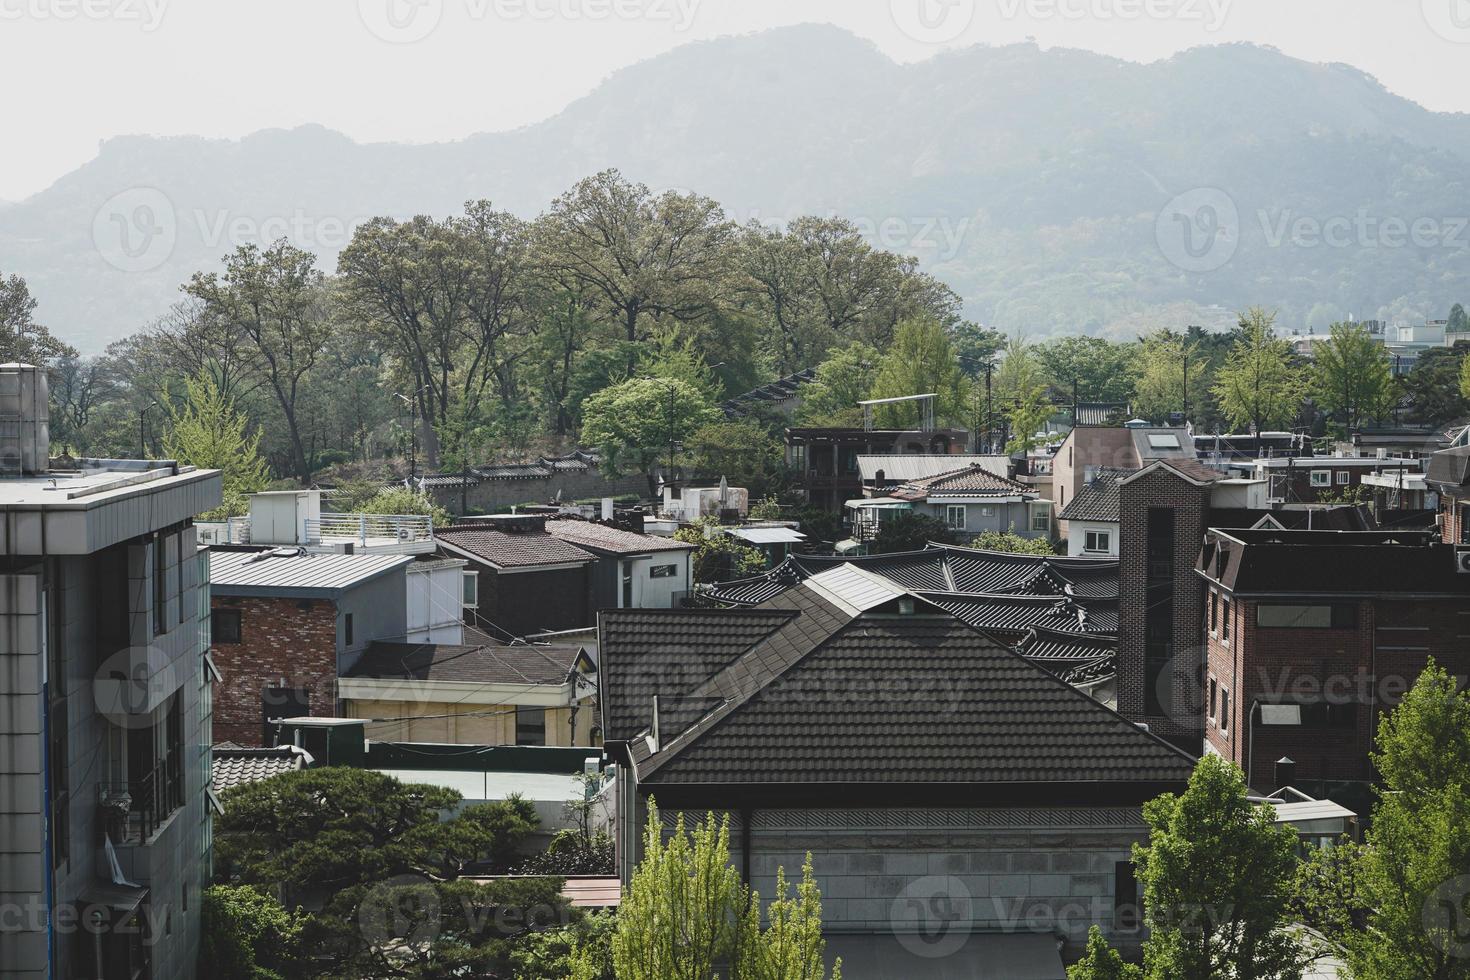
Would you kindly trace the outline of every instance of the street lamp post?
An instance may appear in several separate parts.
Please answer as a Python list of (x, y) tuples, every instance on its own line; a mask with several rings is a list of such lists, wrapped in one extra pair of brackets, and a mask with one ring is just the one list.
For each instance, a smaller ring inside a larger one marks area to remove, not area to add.
[(410, 487), (416, 476), (417, 419), (417, 397), (432, 386), (427, 384), (417, 389), (409, 395), (394, 392), (397, 397), (409, 405), (411, 422), (410, 429), (410, 470), (409, 481)]

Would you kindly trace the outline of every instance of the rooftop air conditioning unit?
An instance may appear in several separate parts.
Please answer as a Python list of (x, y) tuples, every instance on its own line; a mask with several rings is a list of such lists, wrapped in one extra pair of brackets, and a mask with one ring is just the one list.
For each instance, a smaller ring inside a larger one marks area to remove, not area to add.
[(1470, 574), (1470, 548), (1457, 548), (1455, 552), (1456, 572), (1463, 574)]

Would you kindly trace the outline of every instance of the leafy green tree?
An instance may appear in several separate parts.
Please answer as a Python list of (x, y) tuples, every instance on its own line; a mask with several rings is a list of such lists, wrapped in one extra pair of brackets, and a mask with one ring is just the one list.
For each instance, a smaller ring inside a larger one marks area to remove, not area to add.
[(1284, 929), (1296, 864), (1297, 835), (1292, 827), (1275, 825), (1273, 808), (1250, 803), (1242, 772), (1235, 765), (1214, 755), (1201, 758), (1183, 795), (1165, 794), (1145, 804), (1143, 817), (1151, 830), (1147, 844), (1135, 844), (1133, 854), (1144, 890), (1145, 921), (1151, 933), (1145, 943), (1146, 972), (1150, 980), (1214, 980), (1222, 977), (1293, 980), (1300, 977), (1303, 954), (1297, 942)]
[(289, 773), (231, 789), (224, 795), (225, 813), (216, 823), (216, 874), (223, 882), (279, 891), (288, 905), (311, 899), (315, 910), (302, 919), (302, 945), (311, 952), (315, 975), (432, 978), (468, 975), (507, 975), (510, 958), (528, 935), (573, 923), (577, 917), (560, 894), (560, 878), (498, 879), (487, 884), (463, 879), (472, 867), (508, 868), (518, 846), (538, 825), (533, 806), (518, 798), (456, 809), (462, 800), (458, 791), (405, 783), (371, 770), (330, 767)]
[[(967, 384), (944, 327), (935, 318), (917, 318), (898, 323), (892, 346), (882, 357), (875, 376), (870, 398), (888, 398), (935, 392), (934, 411), (936, 422), (960, 419), (965, 411)], [(876, 423), (887, 428), (913, 428), (919, 425), (922, 407), (916, 402), (879, 406), (875, 414)]]
[(849, 427), (861, 425), (863, 415), (857, 403), (869, 397), (880, 360), (877, 350), (865, 343), (853, 342), (833, 350), (817, 368), (813, 382), (801, 390), (801, 404), (796, 416), (803, 425), (822, 427)]
[(1366, 926), (1346, 931), (1349, 964), (1357, 980), (1463, 980), (1470, 977), (1470, 944), (1464, 926), (1470, 919), (1470, 769), (1470, 693), (1459, 690), (1456, 679), (1431, 661), (1401, 703), (1380, 721), (1374, 763), (1383, 779), (1358, 869), (1362, 906), (1368, 910)]
[(225, 332), (235, 332), (247, 338), (254, 367), (274, 396), (289, 438), (293, 473), (304, 483), (309, 483), (313, 468), (304, 437), (300, 406), (303, 382), (329, 341), (332, 327), (324, 277), (315, 267), (316, 256), (281, 240), (264, 250), (253, 244), (241, 246), (225, 260), (224, 274), (198, 273), (182, 289), (202, 304), (201, 316), (218, 324)]
[(1074, 393), (1078, 400), (1086, 402), (1131, 402), (1134, 392), (1133, 372), (1138, 360), (1133, 344), (1116, 343), (1100, 337), (1070, 336), (1055, 339), (1037, 346), (1036, 354), (1048, 383), (1070, 401)]
[(207, 520), (242, 514), (247, 510), (246, 496), (265, 488), (269, 480), (268, 468), (259, 455), (260, 432), (248, 433), (248, 421), (218, 389), (207, 375), (186, 382), (187, 400), (180, 406), (171, 401), (165, 402), (172, 420), (165, 442), (165, 450), (171, 458), (201, 468), (222, 470), (222, 506), (199, 516)]
[(760, 550), (745, 544), (733, 536), (723, 532), (716, 518), (704, 518), (686, 527), (680, 528), (674, 535), (676, 540), (696, 545), (692, 558), (692, 573), (696, 583), (706, 584), (742, 578), (758, 574), (766, 568), (766, 558)]
[(681, 381), (698, 390), (705, 400), (712, 404), (721, 400), (724, 394), (723, 387), (718, 377), (698, 351), (691, 333), (675, 326), (656, 330), (641, 350), (640, 365), (643, 372), (651, 376)]
[[(730, 861), (728, 816), (717, 822), (712, 814), (687, 831), (681, 814), (667, 840), (656, 806), (650, 801), (641, 858), (619, 906), (612, 942), (612, 958), (617, 980), (713, 980), (721, 975), (747, 980), (827, 980), (829, 975), (824, 964), (825, 944), (821, 934), (821, 904), (809, 857), (795, 895), (789, 895), (783, 870), (778, 872), (777, 895), (766, 911), (769, 926), (762, 930), (760, 898), (749, 890)], [(840, 980), (840, 960), (829, 976)]]
[(746, 487), (753, 498), (779, 489), (784, 463), (783, 445), (754, 419), (716, 421), (703, 425), (692, 433), (687, 446), (695, 471), (709, 477), (724, 476), (732, 486)]
[(1220, 408), (1233, 425), (1243, 428), (1249, 426), (1256, 434), (1289, 424), (1300, 408), (1302, 388), (1298, 370), (1293, 366), (1291, 344), (1284, 339), (1275, 337), (1273, 330), (1274, 315), (1254, 306), (1241, 316), (1239, 338), (1217, 376), (1214, 389), (1220, 400)]
[(1325, 410), (1339, 415), (1347, 429), (1355, 429), (1368, 419), (1381, 419), (1392, 407), (1396, 396), (1386, 350), (1361, 324), (1336, 323), (1331, 326), (1329, 340), (1317, 348), (1311, 370), (1311, 386), (1318, 403)]
[(553, 201), (547, 213), (537, 223), (534, 233), (537, 261), (545, 276), (564, 289), (595, 295), (599, 314), (618, 326), (629, 343), (647, 338), (647, 324), (656, 317), (684, 321), (704, 316), (717, 301), (721, 287), (724, 251), (735, 233), (716, 201), (697, 195), (670, 191), (656, 197), (645, 184), (629, 182), (617, 170), (607, 170), (583, 180)]
[(448, 510), (437, 504), (425, 491), (404, 487), (381, 488), (363, 500), (351, 512), (382, 515), (419, 515), (431, 517), (436, 528), (448, 527), (454, 521)]
[(686, 440), (702, 426), (716, 421), (719, 413), (694, 385), (675, 379), (633, 378), (606, 388), (587, 399), (583, 406), (583, 440), (600, 449), (604, 467), (609, 473), (642, 472), (647, 475), (651, 494), (655, 487), (654, 466), (671, 455), (671, 448)]
[(1470, 414), (1470, 399), (1461, 391), (1460, 382), (1463, 362), (1470, 351), (1470, 339), (1459, 339), (1450, 348), (1431, 348), (1420, 353), (1414, 360), (1413, 366), (1404, 381), (1404, 391), (1410, 407), (1409, 418), (1415, 422), (1431, 425), (1444, 424)]
[(203, 890), (201, 915), (200, 974), (225, 980), (284, 980), (305, 975), (306, 966), (301, 947), (302, 917), (285, 909), (275, 898), (252, 886), (215, 885)]
[(955, 531), (945, 522), (931, 516), (911, 511), (899, 511), (893, 516), (882, 519), (872, 549), (874, 553), (896, 553), (923, 550), (929, 542), (949, 544), (959, 543)]
[(54, 337), (47, 328), (35, 322), (33, 314), (38, 302), (31, 296), (26, 280), (17, 275), (5, 276), (0, 273), (0, 363), (17, 362), (43, 367), (48, 366), (57, 358), (78, 356), (76, 349)]
[(1199, 417), (1195, 409), (1205, 402), (1209, 386), (1208, 365), (1198, 343), (1171, 330), (1158, 330), (1142, 338), (1137, 348), (1136, 378), (1133, 405), (1134, 413), (1146, 419), (1163, 422), (1171, 413), (1184, 411), (1187, 400), (1191, 418)]
[(1005, 335), (996, 330), (983, 327), (971, 321), (959, 321), (951, 331), (952, 345), (964, 371), (972, 380), (983, 381), (987, 364), (993, 364), (998, 353), (1004, 349), (1006, 342)]
[(1006, 531), (988, 530), (974, 537), (969, 543), (970, 547), (991, 551), (1043, 555), (1056, 555), (1056, 549), (1047, 538), (1027, 538), (1015, 532), (1013, 527)]
[(1038, 443), (1036, 434), (1053, 412), (1048, 400), (1045, 377), (1034, 347), (1026, 341), (1022, 334), (1018, 333), (1007, 341), (1005, 357), (993, 379), (997, 391), (999, 411), (1005, 416), (1010, 437), (1005, 448), (1008, 453), (1027, 451)]
[(1461, 303), (1455, 303), (1449, 312), (1446, 329), (1447, 334), (1465, 333), (1470, 331), (1470, 317)]
[(1137, 965), (1126, 963), (1118, 952), (1110, 947), (1098, 926), (1093, 925), (1089, 931), (1085, 952), (1081, 960), (1067, 969), (1067, 980), (1142, 980), (1143, 972)]

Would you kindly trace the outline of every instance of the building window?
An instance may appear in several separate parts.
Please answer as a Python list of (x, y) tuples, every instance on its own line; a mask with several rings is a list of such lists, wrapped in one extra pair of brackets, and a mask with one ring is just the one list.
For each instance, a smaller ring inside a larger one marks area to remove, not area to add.
[(952, 528), (963, 530), (967, 525), (966, 505), (946, 505), (945, 518), (946, 524)]
[(166, 628), (165, 615), (167, 596), (167, 569), (165, 545), (165, 538), (161, 533), (154, 537), (153, 548), (153, 591), (154, 631), (156, 636), (164, 633)]
[(344, 617), (344, 645), (350, 647), (354, 642), (354, 617), (352, 613), (346, 613)]
[(1224, 642), (1228, 642), (1230, 638), (1231, 622), (1231, 603), (1229, 598), (1222, 598), (1221, 603), (1221, 628), (1220, 626), (1221, 637)]
[(1085, 532), (1084, 550), (1091, 552), (1108, 552), (1110, 548), (1110, 532), (1089, 530)]
[(516, 706), (516, 745), (546, 746), (546, 732), (545, 709), (540, 707)]
[(624, 560), (621, 564), (622, 569), (621, 596), (621, 608), (633, 608), (633, 562)]
[(463, 591), (462, 603), (465, 608), (473, 609), (478, 607), (478, 571), (467, 571), (463, 572), (462, 587)]
[(1209, 699), (1208, 702), (1208, 719), (1217, 719), (1219, 685), (1217, 679), (1211, 675), (1208, 684)]
[(677, 572), (677, 564), (653, 565), (650, 570), (650, 578), (671, 578), (676, 576)]
[(1349, 629), (1356, 627), (1357, 613), (1356, 606), (1348, 603), (1313, 605), (1300, 605), (1263, 603), (1256, 606), (1256, 626), (1263, 628), (1284, 628)]
[(991, 506), (980, 506), (980, 515), (985, 518), (990, 518), (995, 516), (995, 507)]
[(1036, 510), (1033, 514), (1033, 519), (1032, 530), (1039, 532), (1049, 532), (1050, 528), (1050, 521), (1049, 514), (1044, 510)]
[(1210, 596), (1209, 611), (1209, 632), (1213, 635), (1217, 632), (1218, 626), (1218, 613), (1219, 597), (1218, 593), (1211, 592)]
[(1222, 733), (1228, 734), (1230, 722), (1230, 693), (1228, 689), (1222, 686), (1220, 688), (1220, 712), (1218, 716), (1219, 722), (1219, 728)]
[(1114, 928), (1120, 932), (1134, 932), (1138, 930), (1141, 919), (1135, 870), (1130, 861), (1115, 862), (1114, 913)]
[(1331, 484), (1332, 471), (1328, 470), (1314, 470), (1310, 472), (1310, 487), (1329, 487)]
[(1349, 481), (1349, 473), (1346, 471), (1336, 471), (1335, 476), (1335, 481), (1337, 485), (1348, 485)]
[(237, 644), (241, 642), (241, 610), (221, 608), (211, 611), (211, 639), (214, 644)]

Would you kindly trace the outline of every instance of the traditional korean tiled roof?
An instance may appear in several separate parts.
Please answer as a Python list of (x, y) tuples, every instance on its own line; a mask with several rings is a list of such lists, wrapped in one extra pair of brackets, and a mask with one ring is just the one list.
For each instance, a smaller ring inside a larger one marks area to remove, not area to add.
[(901, 500), (921, 501), (933, 498), (1036, 495), (1035, 488), (1009, 479), (982, 465), (976, 464), (961, 469), (906, 483), (889, 491), (888, 496)]
[(816, 372), (814, 368), (807, 368), (778, 379), (736, 396), (722, 403), (721, 408), (727, 417), (734, 419), (743, 417), (761, 403), (778, 402), (794, 396), (801, 388), (814, 381)]
[(276, 775), (301, 769), (310, 761), (310, 755), (293, 746), (280, 746), (268, 748), (246, 748), (233, 743), (219, 743), (212, 747), (211, 777), (215, 792), (223, 792), (236, 786), (267, 779)]

